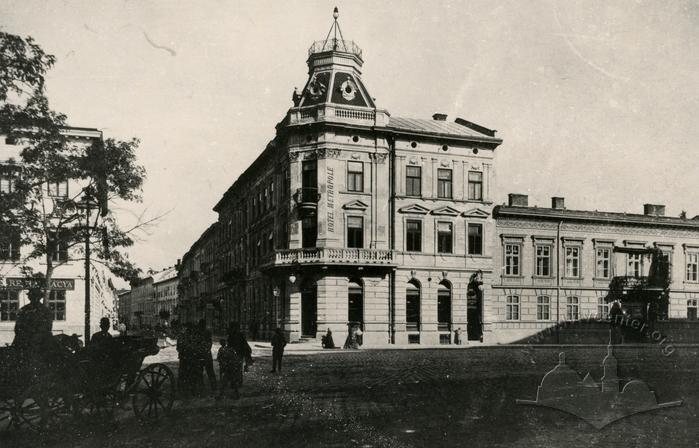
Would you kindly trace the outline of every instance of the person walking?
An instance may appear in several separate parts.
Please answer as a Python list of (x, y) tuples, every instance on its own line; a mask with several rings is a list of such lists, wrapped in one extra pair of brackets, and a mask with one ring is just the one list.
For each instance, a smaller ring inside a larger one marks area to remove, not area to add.
[(212, 334), (206, 327), (206, 322), (204, 319), (200, 319), (198, 323), (197, 332), (197, 346), (198, 358), (201, 365), (199, 369), (199, 374), (201, 375), (202, 366), (206, 372), (208, 380), (212, 393), (217, 392), (217, 380), (213, 365), (213, 357), (211, 352), (212, 346)]
[(217, 361), (219, 362), (220, 378), (221, 378), (219, 392), (216, 398), (218, 400), (224, 396), (226, 387), (230, 386), (236, 399), (240, 397), (239, 388), (242, 384), (243, 380), (243, 359), (237, 354), (233, 348), (228, 345), (226, 339), (220, 339), (221, 347), (217, 354)]
[(235, 322), (230, 322), (228, 329), (228, 345), (234, 349), (238, 355), (245, 360), (244, 371), (248, 372), (249, 366), (253, 364), (252, 354), (252, 350), (245, 337), (241, 332), (239, 323)]
[(275, 332), (272, 338), (271, 342), (273, 354), (273, 367), (271, 372), (275, 373), (278, 369), (281, 373), (282, 367), (282, 359), (285, 346), (287, 342), (280, 328), (276, 328)]

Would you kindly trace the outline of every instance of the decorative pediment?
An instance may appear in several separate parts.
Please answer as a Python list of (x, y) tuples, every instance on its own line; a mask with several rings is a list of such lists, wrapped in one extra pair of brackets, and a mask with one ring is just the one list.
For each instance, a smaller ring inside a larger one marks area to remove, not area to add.
[(367, 209), (368, 205), (365, 203), (359, 200), (353, 200), (343, 205), (342, 208), (346, 210), (358, 210), (363, 211)]
[(444, 206), (439, 208), (438, 208), (431, 211), (432, 215), (443, 216), (452, 216), (454, 217), (459, 215), (460, 213), (459, 211), (449, 206)]
[(429, 209), (426, 208), (418, 204), (412, 204), (403, 207), (398, 210), (401, 213), (426, 214), (429, 213)]
[(474, 208), (463, 212), (463, 216), (465, 217), (478, 218), (487, 218), (491, 215), (486, 211), (478, 208)]

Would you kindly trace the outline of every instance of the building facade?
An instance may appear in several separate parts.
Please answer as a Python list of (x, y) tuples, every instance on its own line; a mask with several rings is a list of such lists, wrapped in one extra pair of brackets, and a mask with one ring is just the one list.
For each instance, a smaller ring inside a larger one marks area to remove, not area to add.
[(398, 118), (376, 105), (362, 78), (363, 52), (354, 42), (343, 40), (335, 22), (327, 40), (313, 43), (308, 53), (309, 78), (301, 92), (293, 92), (293, 106), (276, 128), (276, 134), (255, 162), (240, 176), (214, 208), (220, 218), (184, 256), (180, 273), (180, 307), (186, 308), (187, 321), (204, 315), (213, 322), (237, 321), (267, 337), (276, 326), (282, 327), (290, 339), (318, 338), (330, 328), (341, 342), (352, 325), (362, 328), (364, 344), (375, 345), (394, 343), (451, 344), (460, 332), (466, 339), (469, 304), (469, 284), (476, 278), (480, 286), (471, 297), (472, 321), (482, 322), (482, 300), (491, 291), (494, 223), (492, 215), (493, 156), (501, 142), (494, 131), (461, 118), (449, 122), (447, 115), (436, 114), (430, 119)]
[[(80, 248), (60, 248), (60, 242), (52, 261), (55, 267), (50, 286), (51, 290), (47, 305), (53, 313), (53, 333), (74, 334), (83, 335), (85, 330), (85, 264)], [(30, 247), (20, 245), (18, 236), (14, 234), (1, 234), (0, 239), (0, 345), (11, 343), (14, 338), (14, 327), (18, 310), (28, 303), (27, 291), (30, 286), (44, 286), (28, 280), (23, 271), (23, 267), (30, 267), (34, 273), (43, 273), (46, 269), (46, 262), (43, 256), (30, 257)], [(91, 333), (98, 331), (100, 318), (105, 317), (116, 320), (117, 295), (111, 280), (111, 274), (99, 263), (92, 263), (90, 269), (90, 313)], [(20, 175), (21, 167), (18, 163), (23, 146), (21, 142), (9, 140), (0, 135), (0, 195), (10, 193), (14, 187), (14, 176)], [(46, 207), (51, 207), (52, 202), (80, 196), (84, 186), (77, 181), (69, 180), (46, 184)], [(100, 130), (86, 128), (67, 128), (62, 131), (74, 146), (89, 145), (103, 136)]]
[(175, 267), (170, 267), (158, 272), (149, 271), (149, 275), (131, 282), (131, 289), (119, 294), (119, 317), (121, 322), (125, 323), (131, 329), (153, 328), (160, 326), (168, 326), (171, 321), (177, 318), (177, 300), (178, 282), (177, 271)]
[[(659, 320), (696, 320), (699, 295), (699, 220), (665, 216), (665, 206), (645, 204), (643, 214), (636, 214), (570, 210), (565, 208), (563, 198), (553, 198), (551, 208), (529, 206), (527, 195), (512, 194), (507, 205), (495, 207), (496, 230), (494, 266), (496, 266), (491, 297), (486, 301), (484, 314), (487, 337), (494, 342), (508, 343), (525, 340), (532, 335), (565, 322), (589, 319), (607, 319), (610, 307), (609, 294), (614, 285), (621, 285), (622, 293), (631, 292), (653, 275), (651, 253), (657, 251), (667, 268), (667, 283), (659, 286), (658, 298), (663, 293), (667, 295), (667, 303), (660, 304), (657, 314)], [(628, 303), (621, 299), (626, 315), (643, 319), (647, 316), (642, 304)]]

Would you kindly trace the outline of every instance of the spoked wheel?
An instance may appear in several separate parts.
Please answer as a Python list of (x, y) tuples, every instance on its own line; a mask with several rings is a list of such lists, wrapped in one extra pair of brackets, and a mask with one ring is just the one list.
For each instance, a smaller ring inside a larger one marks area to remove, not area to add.
[(8, 398), (4, 399), (0, 399), (0, 433), (10, 430), (13, 427), (19, 424), (18, 421), (19, 417), (16, 402), (14, 398)]
[(73, 416), (73, 412), (64, 395), (59, 392), (50, 384), (36, 384), (28, 388), (22, 395), (21, 404), (17, 408), (21, 424), (27, 426), (31, 429), (37, 431), (49, 430), (61, 424), (61, 422)]
[(144, 420), (155, 420), (169, 413), (172, 407), (175, 396), (175, 385), (174, 376), (171, 370), (166, 366), (162, 364), (153, 364), (140, 371), (132, 390), (132, 403), (133, 409), (137, 417)]

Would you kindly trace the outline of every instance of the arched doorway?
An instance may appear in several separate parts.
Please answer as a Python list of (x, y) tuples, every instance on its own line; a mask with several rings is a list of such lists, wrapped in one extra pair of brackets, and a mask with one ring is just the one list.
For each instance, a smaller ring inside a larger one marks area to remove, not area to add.
[(483, 286), (482, 272), (478, 271), (471, 276), (467, 291), (467, 332), (468, 340), (482, 340), (483, 331), (482, 326)]
[(420, 311), (421, 303), (420, 284), (415, 280), (410, 280), (406, 286), (406, 331), (420, 331), (420, 320), (421, 315)]
[(448, 333), (451, 329), (452, 303), (452, 292), (451, 285), (448, 281), (444, 280), (438, 285), (438, 298), (437, 309), (438, 331), (441, 333), (447, 333), (447, 338), (444, 338), (442, 334), (440, 334), (440, 343), (450, 343), (450, 334)]
[(301, 287), (301, 336), (316, 337), (317, 319), (317, 290), (315, 282), (311, 281), (307, 281)]
[(363, 299), (363, 290), (361, 284), (357, 281), (350, 281), (348, 284), (348, 322), (352, 324), (359, 324), (360, 328), (363, 326), (364, 306)]

